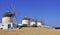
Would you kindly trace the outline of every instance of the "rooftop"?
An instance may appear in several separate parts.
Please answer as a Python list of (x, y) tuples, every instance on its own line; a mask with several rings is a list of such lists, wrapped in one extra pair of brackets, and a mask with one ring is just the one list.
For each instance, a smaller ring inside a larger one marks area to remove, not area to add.
[(14, 17), (12, 16), (16, 15), (11, 12), (10, 11), (6, 12), (4, 15), (3, 13), (3, 17)]

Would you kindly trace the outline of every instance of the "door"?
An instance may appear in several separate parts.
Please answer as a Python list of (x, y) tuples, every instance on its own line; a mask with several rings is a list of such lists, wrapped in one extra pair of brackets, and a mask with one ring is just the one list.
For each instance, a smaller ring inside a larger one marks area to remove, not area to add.
[(8, 24), (8, 29), (11, 29), (11, 24)]

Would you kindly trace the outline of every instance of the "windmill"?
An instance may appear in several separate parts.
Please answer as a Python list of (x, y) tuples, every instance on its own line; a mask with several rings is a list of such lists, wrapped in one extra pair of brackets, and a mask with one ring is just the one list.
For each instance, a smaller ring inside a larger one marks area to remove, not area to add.
[[(13, 29), (15, 24), (14, 25), (13, 18), (14, 16), (15, 19), (14, 20), (17, 19), (15, 13), (12, 13), (13, 10), (15, 10), (15, 6), (13, 7), (12, 8), (12, 4), (14, 5), (15, 0), (12, 1), (14, 2), (11, 4), (10, 5), (8, 1), (8, 3), (9, 7), (7, 7), (11, 9), (7, 9), (9, 10), (4, 14), (3, 13), (2, 20), (2, 28), (5, 29)], [(17, 21), (16, 20), (16, 22), (17, 22)]]

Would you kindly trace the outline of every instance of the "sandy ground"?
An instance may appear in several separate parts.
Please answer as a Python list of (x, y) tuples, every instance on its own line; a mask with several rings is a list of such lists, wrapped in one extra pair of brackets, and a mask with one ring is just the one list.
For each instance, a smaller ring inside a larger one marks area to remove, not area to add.
[(60, 30), (58, 30), (51, 28), (39, 27), (24, 27), (20, 29), (10, 30), (0, 30), (0, 35), (60, 35)]

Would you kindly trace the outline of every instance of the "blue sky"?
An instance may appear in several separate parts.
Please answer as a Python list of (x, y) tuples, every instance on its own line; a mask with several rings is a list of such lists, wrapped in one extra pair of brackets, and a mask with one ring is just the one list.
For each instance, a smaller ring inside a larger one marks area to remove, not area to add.
[[(0, 0), (0, 23), (1, 21), (2, 15), (9, 10), (11, 10), (11, 12), (16, 13), (16, 18), (14, 18), (14, 22), (21, 23), (22, 18), (25, 16), (27, 16), (31, 18), (36, 20), (40, 19), (44, 21), (43, 22), (46, 24), (44, 25), (55, 26), (60, 26), (60, 0)], [(11, 5), (12, 9), (10, 7)]]

